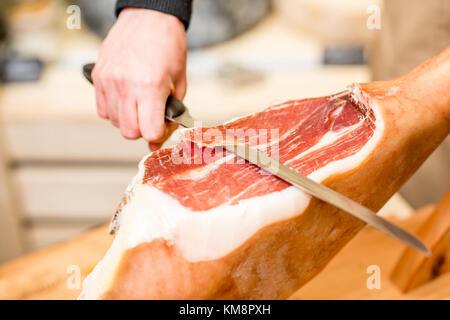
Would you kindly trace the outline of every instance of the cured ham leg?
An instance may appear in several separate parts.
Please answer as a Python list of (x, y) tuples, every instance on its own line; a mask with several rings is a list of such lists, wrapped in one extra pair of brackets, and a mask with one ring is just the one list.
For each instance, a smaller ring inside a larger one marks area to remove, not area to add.
[(223, 151), (217, 138), (227, 131), (244, 130), (247, 134), (237, 139), (264, 150), (270, 155), (276, 148), (281, 162), (376, 211), (393, 195), (450, 132), (450, 47), (442, 53), (406, 75), (391, 81), (351, 85), (347, 91), (326, 97), (289, 101), (269, 108), (263, 112), (236, 120), (211, 130), (185, 130), (180, 133), (182, 139), (176, 146), (152, 153), (141, 161), (139, 172), (129, 187), (125, 197), (112, 223), (115, 239), (107, 254), (85, 281), (81, 298), (92, 299), (285, 299), (320, 272), (338, 251), (364, 226), (362, 222), (317, 199), (313, 198), (274, 176)]

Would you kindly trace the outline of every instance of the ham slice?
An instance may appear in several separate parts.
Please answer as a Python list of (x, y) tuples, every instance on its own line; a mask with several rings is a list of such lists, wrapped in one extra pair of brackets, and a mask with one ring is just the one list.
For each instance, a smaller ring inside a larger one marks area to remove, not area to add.
[(220, 146), (225, 142), (244, 142), (262, 150), (279, 161), (376, 211), (392, 196), (448, 134), (450, 129), (450, 48), (441, 54), (405, 76), (391, 81), (352, 85), (346, 91), (326, 97), (289, 101), (271, 107), (260, 113), (238, 119), (212, 129), (193, 129), (179, 131), (180, 141), (175, 146), (151, 153), (141, 161), (138, 173), (130, 185), (111, 225), (115, 238), (111, 248), (85, 281), (81, 299), (265, 299), (286, 298), (317, 274), (348, 241), (364, 226), (362, 222), (337, 209), (310, 196), (255, 166), (224, 151)]

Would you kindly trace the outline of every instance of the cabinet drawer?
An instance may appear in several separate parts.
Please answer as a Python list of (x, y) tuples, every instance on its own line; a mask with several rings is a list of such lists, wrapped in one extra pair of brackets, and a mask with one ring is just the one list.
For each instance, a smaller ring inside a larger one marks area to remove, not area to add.
[(82, 161), (117, 161), (133, 163), (137, 163), (143, 156), (149, 152), (148, 145), (143, 139), (132, 141), (125, 139), (120, 135), (120, 131), (108, 122), (100, 120), (72, 121), (46, 121), (42, 120), (38, 122), (28, 121), (11, 122), (4, 123), (2, 129), (5, 135), (8, 153), (12, 159), (19, 162), (36, 160), (43, 161), (49, 160)]
[(99, 166), (92, 167), (82, 166), (45, 167), (23, 166), (13, 171), (22, 202), (22, 207), (26, 219), (33, 221), (43, 220), (48, 221), (59, 221), (65, 219), (87, 221), (98, 221), (99, 218), (107, 220), (113, 215), (120, 201), (127, 186), (137, 171), (137, 165), (123, 166)]

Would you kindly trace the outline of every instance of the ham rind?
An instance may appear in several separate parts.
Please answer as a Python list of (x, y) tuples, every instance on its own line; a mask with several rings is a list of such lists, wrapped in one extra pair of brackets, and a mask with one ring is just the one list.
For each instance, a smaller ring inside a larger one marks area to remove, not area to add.
[[(224, 151), (223, 143), (248, 143), (314, 180), (320, 182), (376, 211), (390, 198), (450, 132), (450, 49), (439, 56), (404, 77), (387, 82), (353, 85), (345, 92), (325, 97), (284, 102), (257, 114), (235, 120), (213, 129), (181, 130), (179, 143), (173, 147), (151, 153), (140, 162), (138, 174), (130, 185), (111, 226), (115, 234), (114, 242), (103, 259), (85, 281), (81, 299), (212, 299), (223, 298), (260, 299), (286, 298), (318, 273), (343, 246), (363, 227), (363, 223), (343, 212), (314, 198), (263, 170)], [(239, 129), (244, 135), (228, 134)]]

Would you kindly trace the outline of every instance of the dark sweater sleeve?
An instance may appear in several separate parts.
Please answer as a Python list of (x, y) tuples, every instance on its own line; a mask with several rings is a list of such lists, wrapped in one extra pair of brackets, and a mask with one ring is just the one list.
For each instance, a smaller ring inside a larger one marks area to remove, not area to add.
[(184, 25), (187, 30), (190, 20), (192, 8), (192, 0), (117, 0), (116, 5), (116, 15), (118, 16), (121, 10), (127, 7), (141, 8), (150, 9), (170, 14), (176, 16)]

